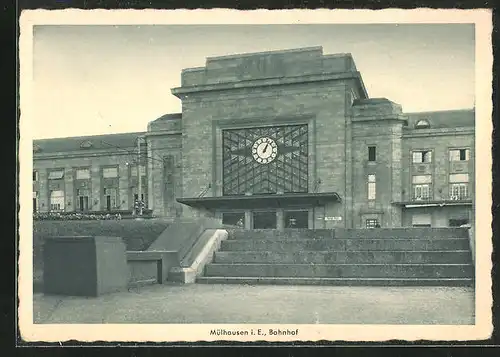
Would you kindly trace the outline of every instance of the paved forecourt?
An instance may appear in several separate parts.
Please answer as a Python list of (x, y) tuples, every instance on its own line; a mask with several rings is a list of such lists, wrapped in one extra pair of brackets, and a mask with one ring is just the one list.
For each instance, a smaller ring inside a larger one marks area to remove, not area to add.
[(154, 285), (127, 292), (115, 293), (94, 298), (50, 296), (41, 294), (34, 294), (34, 323), (247, 323), (324, 324), (474, 324), (474, 289), (467, 287), (353, 287), (319, 286), (285, 286), (219, 285), (194, 284), (192, 285)]

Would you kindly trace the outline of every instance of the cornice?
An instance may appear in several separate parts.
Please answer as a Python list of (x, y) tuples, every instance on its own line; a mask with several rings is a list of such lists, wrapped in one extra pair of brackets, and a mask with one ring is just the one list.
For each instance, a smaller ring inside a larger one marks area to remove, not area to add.
[(231, 90), (236, 89), (249, 88), (268, 87), (273, 86), (299, 84), (303, 83), (320, 82), (345, 79), (356, 79), (361, 80), (360, 72), (345, 72), (343, 73), (310, 75), (306, 76), (283, 77), (279, 78), (267, 78), (251, 80), (213, 84), (198, 85), (179, 87), (171, 89), (172, 94), (182, 99), (189, 94), (203, 93), (205, 92)]
[(409, 132), (403, 132), (403, 138), (425, 137), (436, 136), (445, 136), (461, 134), (462, 135), (475, 135), (475, 128), (469, 128), (462, 127), (464, 128), (446, 128), (424, 129), (416, 129)]

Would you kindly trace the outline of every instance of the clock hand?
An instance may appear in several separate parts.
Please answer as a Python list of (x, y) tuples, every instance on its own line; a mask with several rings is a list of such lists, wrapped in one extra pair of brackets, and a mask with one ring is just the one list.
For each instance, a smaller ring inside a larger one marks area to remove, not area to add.
[(263, 153), (266, 153), (267, 149), (269, 145), (267, 143), (263, 151)]

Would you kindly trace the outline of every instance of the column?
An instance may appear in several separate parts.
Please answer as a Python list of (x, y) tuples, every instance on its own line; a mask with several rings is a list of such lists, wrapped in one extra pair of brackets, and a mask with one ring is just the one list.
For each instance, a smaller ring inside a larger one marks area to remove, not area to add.
[(119, 188), (120, 210), (127, 210), (130, 208), (129, 201), (129, 182), (128, 178), (129, 174), (129, 166), (124, 163), (120, 163), (118, 170), (119, 172)]
[(245, 213), (245, 229), (247, 230), (251, 230), (252, 228), (253, 221), (252, 212), (250, 210), (246, 210)]
[(49, 208), (49, 199), (48, 180), (47, 171), (44, 169), (38, 169), (38, 173), (39, 201), (39, 212), (48, 212)]
[(147, 157), (149, 158), (147, 161), (147, 166), (146, 170), (148, 175), (147, 176), (147, 193), (146, 197), (147, 201), (147, 208), (154, 211), (155, 207), (155, 198), (158, 193), (155, 193), (153, 189), (153, 181), (155, 174), (154, 168), (159, 165), (153, 158), (153, 152), (152, 143), (149, 138), (146, 137), (145, 139), (147, 150)]
[(93, 166), (90, 168), (91, 172), (91, 190), (89, 206), (91, 211), (99, 211), (103, 209), (102, 204), (102, 199), (101, 194), (102, 196), (101, 183), (101, 175), (100, 166)]
[(277, 209), (276, 213), (277, 225), (276, 223), (277, 230), (282, 231), (284, 230), (284, 210), (282, 209)]
[(64, 211), (68, 212), (75, 211), (74, 187), (73, 182), (73, 169), (71, 168), (66, 168), (64, 174), (64, 186), (65, 204)]

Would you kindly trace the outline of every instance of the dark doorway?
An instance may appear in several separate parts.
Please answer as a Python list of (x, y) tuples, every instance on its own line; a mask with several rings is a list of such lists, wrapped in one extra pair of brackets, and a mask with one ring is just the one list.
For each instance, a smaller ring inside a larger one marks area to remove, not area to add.
[(308, 221), (309, 221), (308, 216), (309, 216), (308, 211), (285, 211), (284, 218), (284, 227), (287, 228), (309, 228)]
[(107, 195), (106, 198), (106, 210), (109, 211), (111, 210), (111, 196)]
[(82, 211), (87, 211), (88, 209), (88, 196), (79, 196), (79, 210)]
[(277, 229), (276, 212), (274, 211), (266, 211), (264, 212), (253, 212), (253, 228), (256, 229)]
[(245, 225), (245, 216), (244, 212), (236, 213), (231, 213), (222, 213), (222, 223), (225, 225), (230, 225), (237, 226), (243, 228)]

